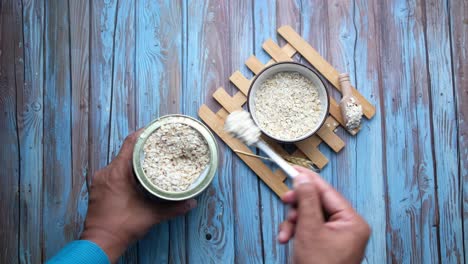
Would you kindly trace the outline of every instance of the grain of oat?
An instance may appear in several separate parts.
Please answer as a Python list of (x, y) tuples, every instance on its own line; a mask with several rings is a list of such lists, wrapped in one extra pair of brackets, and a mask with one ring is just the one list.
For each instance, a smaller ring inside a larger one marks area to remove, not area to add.
[(260, 127), (272, 136), (285, 140), (293, 140), (302, 137), (316, 127), (320, 120), (320, 116), (322, 111), (322, 106), (317, 89), (309, 79), (297, 72), (280, 72), (267, 79), (260, 86), (255, 95), (255, 110), (256, 118)]
[(346, 126), (349, 130), (353, 130), (359, 127), (363, 113), (362, 110), (362, 106), (353, 98), (355, 97), (351, 97), (349, 101), (346, 103), (345, 112), (347, 121)]
[(179, 123), (164, 124), (150, 135), (144, 145), (144, 159), (142, 165), (143, 170), (147, 178), (158, 188), (166, 191), (179, 192), (187, 190), (194, 181), (198, 178), (209, 162), (209, 149), (205, 140), (198, 131), (187, 125)]

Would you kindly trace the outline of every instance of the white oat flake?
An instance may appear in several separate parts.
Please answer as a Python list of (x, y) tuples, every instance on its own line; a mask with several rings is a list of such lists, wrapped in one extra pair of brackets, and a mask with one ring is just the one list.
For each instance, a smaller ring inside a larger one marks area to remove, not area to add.
[(351, 97), (349, 101), (346, 104), (346, 110), (345, 108), (346, 117), (347, 121), (346, 126), (349, 130), (353, 130), (358, 128), (360, 125), (361, 119), (363, 114), (362, 107), (354, 98), (355, 97)]
[(320, 120), (320, 115), (322, 110), (322, 106), (317, 89), (309, 79), (297, 72), (280, 72), (267, 79), (260, 86), (255, 95), (255, 114), (260, 127), (274, 137), (286, 140), (293, 140), (302, 137), (316, 127)]
[(199, 132), (193, 128), (187, 125), (179, 123), (164, 124), (150, 135), (144, 145), (144, 159), (142, 163), (142, 167), (147, 178), (157, 187), (165, 191), (178, 192), (187, 190), (193, 182), (197, 179), (208, 164), (210, 159), (210, 154), (208, 146), (205, 140)]

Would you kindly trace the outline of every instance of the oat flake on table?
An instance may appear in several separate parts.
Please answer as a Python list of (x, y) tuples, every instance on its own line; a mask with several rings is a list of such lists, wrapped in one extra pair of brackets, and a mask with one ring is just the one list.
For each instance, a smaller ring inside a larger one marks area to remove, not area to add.
[(318, 92), (312, 82), (298, 72), (281, 72), (274, 75), (263, 82), (257, 91), (255, 97), (255, 114), (260, 127), (273, 136), (285, 140), (292, 140), (303, 136), (315, 128), (320, 119), (322, 108)]
[(144, 145), (144, 158), (142, 166), (146, 176), (157, 187), (165, 191), (178, 192), (187, 190), (190, 185), (198, 178), (209, 162), (209, 149), (205, 140), (198, 131), (187, 125), (179, 123), (164, 124), (150, 135)]

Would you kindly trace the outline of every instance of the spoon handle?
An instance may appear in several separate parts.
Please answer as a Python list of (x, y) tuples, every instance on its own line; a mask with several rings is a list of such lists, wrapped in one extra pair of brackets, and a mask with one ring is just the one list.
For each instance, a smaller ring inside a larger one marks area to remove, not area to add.
[(259, 148), (268, 156), (284, 171), (285, 171), (288, 176), (293, 179), (299, 174), (299, 172), (287, 162), (272, 149), (262, 140), (259, 140), (256, 144), (258, 148)]

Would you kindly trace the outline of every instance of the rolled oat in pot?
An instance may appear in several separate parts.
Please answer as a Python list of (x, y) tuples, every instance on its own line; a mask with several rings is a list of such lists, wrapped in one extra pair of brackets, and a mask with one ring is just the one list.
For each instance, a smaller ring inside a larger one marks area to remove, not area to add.
[(144, 156), (142, 163), (142, 168), (147, 178), (158, 188), (165, 191), (174, 192), (181, 192), (187, 190), (197, 179), (208, 165), (210, 161), (210, 151), (206, 141), (198, 131), (188, 125), (180, 123), (169, 123), (161, 126), (150, 135), (143, 146)]

